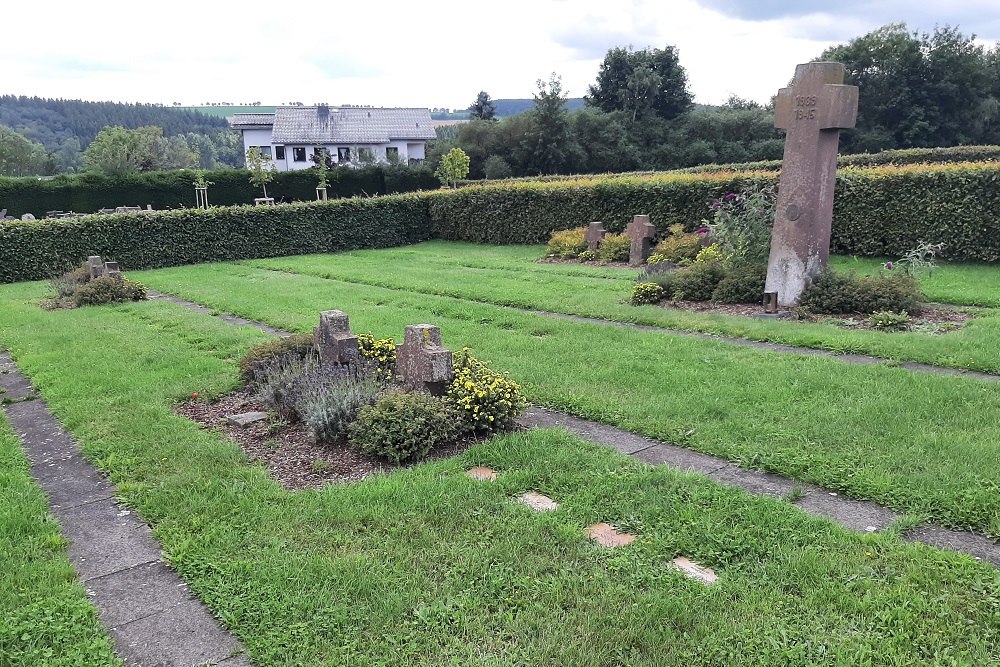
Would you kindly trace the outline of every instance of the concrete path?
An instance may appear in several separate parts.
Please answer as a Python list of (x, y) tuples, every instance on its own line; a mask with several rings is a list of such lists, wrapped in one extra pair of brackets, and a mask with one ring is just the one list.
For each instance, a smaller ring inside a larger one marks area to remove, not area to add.
[[(653, 465), (665, 465), (681, 470), (699, 472), (722, 484), (738, 487), (756, 495), (765, 495), (789, 501), (811, 514), (828, 518), (851, 530), (862, 532), (874, 532), (886, 528), (902, 515), (875, 502), (849, 499), (827, 489), (793, 480), (783, 476), (741, 468), (727, 460), (647, 438), (608, 425), (586, 420), (543, 408), (531, 407), (519, 422), (526, 427), (562, 427), (584, 439), (609, 447)], [(908, 532), (903, 538), (944, 549), (965, 553), (1000, 568), (1000, 544), (985, 536), (968, 531), (955, 530), (931, 524), (925, 524)], [(272, 335), (287, 336), (291, 334), (262, 323), (221, 313), (221, 318), (230, 323), (253, 326)], [(148, 290), (148, 297), (162, 299), (201, 312), (213, 312), (201, 305), (177, 297)]]
[(207, 665), (250, 667), (240, 642), (223, 629), (202, 603), (192, 597), (182, 579), (163, 561), (160, 548), (149, 527), (136, 515), (115, 500), (116, 488), (101, 472), (85, 460), (76, 442), (60, 425), (6, 352), (0, 352), (0, 383), (6, 416), (20, 439), (30, 463), (30, 475), (48, 494), (51, 512), (59, 522), (62, 534), (68, 541), (70, 559), (115, 644), (116, 652), (129, 667), (190, 667)]

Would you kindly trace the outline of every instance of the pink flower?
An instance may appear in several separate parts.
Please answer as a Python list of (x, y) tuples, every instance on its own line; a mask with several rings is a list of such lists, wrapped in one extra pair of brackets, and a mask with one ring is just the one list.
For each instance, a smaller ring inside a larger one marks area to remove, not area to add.
[(884, 268), (889, 271), (893, 270), (893, 262), (890, 261), (885, 263)]
[(705, 234), (709, 233), (710, 229), (707, 227), (701, 226), (703, 227), (700, 227), (695, 231), (699, 234)]

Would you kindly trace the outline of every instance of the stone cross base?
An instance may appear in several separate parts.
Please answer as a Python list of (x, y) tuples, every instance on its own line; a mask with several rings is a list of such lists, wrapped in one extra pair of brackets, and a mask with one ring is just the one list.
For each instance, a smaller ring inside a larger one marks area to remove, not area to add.
[(588, 245), (588, 249), (595, 252), (599, 249), (600, 242), (607, 233), (603, 226), (603, 222), (590, 222), (585, 236)]
[(337, 310), (331, 310), (320, 313), (320, 324), (314, 332), (314, 342), (322, 364), (357, 364), (360, 359), (357, 336), (353, 335), (350, 330), (348, 317), (344, 312)]
[(104, 263), (101, 256), (89, 256), (87, 262), (88, 267), (91, 279), (104, 275)]
[(420, 389), (435, 395), (443, 395), (454, 376), (452, 352), (443, 347), (439, 327), (428, 324), (406, 326), (403, 344), (397, 347), (397, 371), (405, 387), (409, 389)]

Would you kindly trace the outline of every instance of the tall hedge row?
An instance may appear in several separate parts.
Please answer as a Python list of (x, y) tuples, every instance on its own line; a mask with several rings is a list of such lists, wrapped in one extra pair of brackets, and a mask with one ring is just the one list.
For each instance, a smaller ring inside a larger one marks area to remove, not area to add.
[[(113, 177), (90, 173), (58, 176), (49, 180), (30, 178), (0, 178), (0, 208), (6, 208), (9, 215), (17, 217), (29, 212), (38, 218), (53, 210), (92, 213), (104, 208), (151, 205), (156, 210), (195, 207), (194, 172), (189, 170), (172, 171), (139, 173)], [(331, 170), (329, 177), (328, 197), (333, 198), (400, 193), (440, 187), (439, 180), (426, 168), (396, 168), (375, 166), (361, 169), (345, 168)], [(249, 182), (248, 171), (241, 169), (207, 171), (207, 179), (213, 183), (208, 190), (209, 202), (214, 205), (225, 206), (249, 204), (263, 193)], [(275, 181), (268, 185), (268, 195), (285, 202), (316, 200), (317, 175), (311, 170), (275, 173)]]
[[(346, 199), (266, 207), (241, 206), (160, 211), (67, 219), (0, 223), (0, 282), (45, 278), (88, 255), (98, 254), (119, 262), (125, 270), (213, 261), (401, 245), (434, 237), (483, 243), (505, 244), (545, 242), (551, 232), (602, 220), (609, 231), (622, 231), (634, 214), (648, 214), (661, 233), (677, 222), (693, 228), (710, 215), (709, 202), (752, 183), (775, 183), (778, 175), (767, 171), (693, 174), (660, 174), (654, 176), (554, 182), (517, 182), (382, 197)], [(1000, 162), (848, 168), (839, 172), (835, 198), (832, 250), (838, 253), (898, 257), (921, 241), (944, 244), (943, 257), (954, 260), (1000, 261)]]
[(0, 283), (46, 278), (93, 254), (119, 263), (125, 271), (205, 262), (404, 245), (431, 238), (431, 227), (425, 198), (413, 194), (272, 206), (246, 206), (115, 214), (63, 219), (0, 223)]

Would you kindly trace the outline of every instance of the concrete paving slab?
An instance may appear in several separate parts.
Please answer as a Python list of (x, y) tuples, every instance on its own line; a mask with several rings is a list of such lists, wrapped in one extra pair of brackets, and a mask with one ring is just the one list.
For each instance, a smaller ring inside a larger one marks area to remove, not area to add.
[(787, 498), (796, 487), (802, 488), (802, 485), (787, 478), (769, 473), (740, 468), (734, 465), (728, 465), (709, 473), (709, 477), (724, 484), (741, 488), (754, 495), (767, 496), (782, 499)]
[(466, 471), (466, 476), (481, 481), (493, 481), (497, 479), (497, 473), (489, 467), (479, 466)]
[(849, 529), (859, 532), (871, 532), (882, 530), (892, 524), (900, 515), (891, 509), (869, 502), (850, 499), (822, 490), (807, 491), (805, 495), (794, 502), (794, 504), (812, 515), (829, 518)]
[(518, 501), (536, 511), (541, 512), (555, 511), (559, 508), (559, 504), (549, 497), (543, 494), (534, 491), (530, 491), (523, 494), (517, 498)]
[(33, 462), (29, 473), (46, 492), (49, 498), (49, 503), (53, 510), (60, 508), (68, 508), (99, 500), (113, 498), (115, 494), (114, 487), (105, 475), (89, 464), (80, 453), (77, 452), (69, 456), (55, 460), (50, 459), (42, 463)]
[(169, 609), (123, 625), (109, 628), (118, 653), (130, 667), (184, 667), (207, 664), (213, 665), (230, 658), (242, 651), (240, 644), (230, 635), (221, 629), (202, 606), (197, 601), (189, 600)]
[(108, 499), (64, 509), (53, 509), (60, 523), (63, 535), (70, 541), (69, 553), (70, 559), (83, 581), (158, 560), (161, 555), (159, 546), (146, 525), (127, 509), (112, 500)]
[(585, 532), (586, 536), (602, 546), (608, 548), (615, 548), (628, 545), (638, 539), (635, 535), (618, 531), (616, 527), (607, 523), (599, 523), (586, 527)]
[(87, 580), (85, 587), (100, 611), (101, 621), (108, 627), (117, 627), (187, 603), (192, 600), (186, 585), (179, 584), (177, 575), (164, 562), (156, 561)]
[(598, 441), (623, 453), (630, 454), (656, 445), (655, 441), (613, 427), (581, 419), (543, 408), (535, 407), (529, 407), (518, 423), (525, 428), (539, 427), (562, 427), (579, 436), (592, 441)]
[(947, 529), (937, 526), (924, 525), (914, 529), (904, 535), (904, 539), (925, 544), (939, 548), (966, 553), (979, 560), (989, 563), (995, 567), (1000, 568), (1000, 545), (985, 536)]
[(657, 444), (653, 446), (635, 453), (632, 457), (653, 465), (666, 465), (681, 470), (709, 474), (729, 466), (726, 461), (681, 447), (667, 444)]

